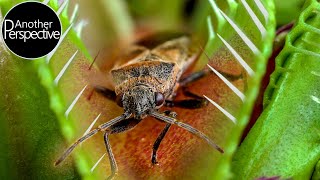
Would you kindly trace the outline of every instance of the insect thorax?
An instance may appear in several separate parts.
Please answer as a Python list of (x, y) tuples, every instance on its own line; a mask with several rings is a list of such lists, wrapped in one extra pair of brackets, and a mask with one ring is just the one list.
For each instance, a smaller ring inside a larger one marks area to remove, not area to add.
[(177, 81), (177, 74), (179, 73), (179, 69), (175, 63), (159, 61), (143, 61), (136, 63), (132, 64), (115, 69), (111, 71), (115, 85), (115, 90), (116, 94), (120, 94), (125, 92), (134, 87), (142, 84), (152, 88), (154, 92), (158, 92), (162, 93), (166, 96), (170, 94)]

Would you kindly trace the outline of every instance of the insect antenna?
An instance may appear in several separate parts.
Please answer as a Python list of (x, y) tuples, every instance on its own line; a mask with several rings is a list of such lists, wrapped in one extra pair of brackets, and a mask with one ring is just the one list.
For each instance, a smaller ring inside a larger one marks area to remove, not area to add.
[(126, 112), (121, 115), (105, 123), (100, 125), (99, 127), (92, 130), (88, 133), (80, 138), (66, 150), (62, 156), (54, 163), (55, 166), (59, 165), (74, 149), (76, 146), (88, 139), (94, 135), (101, 131), (104, 131), (111, 126), (125, 119), (131, 115), (131, 114)]
[(181, 122), (180, 122), (176, 119), (163, 115), (155, 111), (154, 111), (149, 114), (154, 117), (156, 117), (155, 118), (166, 122), (172, 124), (174, 124), (180, 127), (197, 136), (206, 141), (207, 141), (207, 143), (217, 150), (222, 153), (224, 153), (224, 150), (211, 140), (210, 138), (200, 131), (193, 127), (188, 124)]

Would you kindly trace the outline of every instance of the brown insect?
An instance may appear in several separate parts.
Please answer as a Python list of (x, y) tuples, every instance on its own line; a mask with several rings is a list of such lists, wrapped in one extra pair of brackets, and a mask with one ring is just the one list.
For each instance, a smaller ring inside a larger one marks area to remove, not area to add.
[[(177, 106), (190, 109), (195, 108), (199, 108), (206, 104), (206, 100), (203, 98), (186, 90), (186, 85), (206, 75), (209, 72), (203, 71), (195, 72), (183, 79), (179, 78), (198, 56), (192, 52), (190, 37), (184, 36), (172, 39), (154, 47), (141, 41), (140, 45), (134, 45), (111, 71), (112, 78), (115, 85), (115, 91), (96, 85), (95, 90), (109, 99), (113, 100), (124, 109), (124, 113), (92, 130), (90, 132), (79, 139), (70, 147), (66, 151), (54, 164), (58, 166), (73, 150), (77, 145), (94, 135), (100, 131), (104, 131), (104, 139), (111, 166), (112, 173), (109, 177), (110, 180), (117, 173), (117, 166), (109, 141), (109, 135), (126, 131), (136, 126), (141, 120), (147, 116), (151, 116), (159, 120), (168, 123), (158, 137), (153, 146), (153, 151), (151, 161), (153, 164), (157, 164), (156, 155), (159, 145), (172, 124), (174, 124), (188, 131), (201, 138), (214, 148), (223, 154), (223, 149), (218, 146), (208, 137), (203, 133), (188, 124), (181, 122), (176, 119), (176, 113), (171, 111), (158, 112), (162, 106)], [(193, 97), (193, 99), (175, 101), (176, 92), (179, 87), (184, 88), (184, 93), (188, 96)], [(125, 61), (124, 65), (121, 61)]]

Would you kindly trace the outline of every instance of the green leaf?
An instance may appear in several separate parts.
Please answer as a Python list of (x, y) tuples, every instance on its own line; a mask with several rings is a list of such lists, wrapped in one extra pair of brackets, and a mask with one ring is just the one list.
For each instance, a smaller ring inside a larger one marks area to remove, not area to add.
[(319, 32), (320, 26), (319, 22), (320, 3), (314, 0), (310, 0), (307, 7), (301, 14), (297, 23), (290, 33), (288, 34), (284, 48), (276, 59), (276, 69), (273, 73), (268, 87), (265, 92), (264, 103), (265, 106), (263, 112), (235, 154), (233, 165), (233, 169), (236, 176), (245, 179), (251, 179), (264, 176), (279, 176), (283, 178), (306, 179), (310, 179), (311, 175), (316, 164), (320, 157), (319, 138), (319, 116), (320, 118), (319, 103), (320, 90), (319, 81), (319, 68), (320, 70), (319, 55), (320, 51), (319, 44)]
[[(0, 43), (0, 73), (1, 77), (0, 82), (0, 157), (0, 179), (52, 179), (53, 176), (56, 179), (66, 179), (79, 178), (72, 161), (67, 161), (63, 168), (57, 168), (53, 166), (56, 155), (63, 146), (64, 142), (64, 138), (59, 134), (60, 129), (55, 116), (49, 107), (49, 98), (46, 91), (40, 83), (40, 80), (37, 74), (32, 61), (19, 58), (8, 52), (2, 40)], [(2, 14), (0, 18), (2, 22)]]
[(276, 13), (276, 17), (277, 25), (279, 26), (287, 24), (297, 20), (299, 16), (299, 15), (303, 9), (303, 6), (306, 0), (295, 0), (287, 1), (279, 0), (275, 0)]
[[(274, 5), (272, 1), (262, 1), (262, 6), (255, 3), (260, 1), (242, 1), (238, 3), (232, 0), (228, 1), (217, 1), (218, 6), (211, 2), (210, 17), (206, 19), (209, 26), (209, 39), (205, 48), (210, 57), (209, 63), (205, 56), (200, 57), (200, 61), (196, 64), (195, 69), (200, 69), (207, 63), (216, 69), (227, 74), (237, 75), (242, 74), (244, 77), (239, 80), (229, 80), (246, 96), (243, 103), (238, 96), (217, 77), (207, 80), (206, 86), (208, 97), (211, 98), (233, 115), (237, 120), (237, 124), (227, 123), (231, 121), (215, 108), (211, 109), (211, 117), (205, 122), (211, 122), (215, 137), (219, 137), (218, 144), (222, 145), (225, 149), (225, 153), (221, 156), (215, 156), (215, 159), (210, 165), (205, 172), (210, 175), (213, 179), (224, 179), (232, 177), (231, 168), (231, 159), (237, 147), (243, 130), (248, 122), (255, 99), (258, 95), (261, 79), (265, 72), (267, 60), (271, 52), (275, 28), (274, 9)], [(254, 72), (251, 76), (247, 70), (247, 73), (231, 52), (231, 46), (237, 53), (251, 68)], [(252, 43), (245, 43), (243, 36), (246, 36)], [(219, 9), (224, 9), (225, 15), (220, 14)], [(242, 31), (241, 32), (234, 30), (238, 28)], [(249, 5), (251, 11), (246, 9)], [(228, 16), (230, 20), (227, 20), (225, 16)], [(211, 24), (214, 24), (213, 29)], [(227, 47), (227, 42), (230, 47)]]

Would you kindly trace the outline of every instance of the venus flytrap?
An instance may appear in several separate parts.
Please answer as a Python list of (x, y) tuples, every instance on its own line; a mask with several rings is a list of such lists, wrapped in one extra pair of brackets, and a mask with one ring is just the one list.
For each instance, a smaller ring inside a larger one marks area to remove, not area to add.
[(319, 138), (318, 130), (320, 113), (318, 100), (319, 94), (319, 76), (315, 75), (320, 69), (319, 57), (320, 49), (318, 45), (320, 42), (319, 36), (320, 28), (319, 20), (320, 4), (315, 0), (311, 0), (306, 3), (305, 9), (300, 16), (292, 30), (287, 36), (285, 45), (283, 49), (276, 59), (276, 69), (271, 76), (270, 82), (264, 94), (264, 109), (261, 115), (237, 151), (233, 160), (233, 170), (236, 176), (245, 179), (264, 177), (278, 176), (282, 178), (305, 179), (310, 179), (315, 167), (314, 178), (318, 177), (318, 172), (316, 164), (320, 157)]
[[(182, 111), (177, 109), (179, 116), (186, 122), (194, 125), (219, 141), (226, 149), (226, 153), (222, 156), (206, 147), (205, 143), (200, 142), (183, 130), (170, 132), (163, 145), (159, 150), (160, 165), (150, 169), (150, 145), (161, 130), (162, 124), (148, 120), (132, 131), (111, 139), (111, 143), (115, 148), (115, 156), (119, 158), (119, 167), (123, 173), (120, 177), (125, 178), (134, 176), (144, 178), (160, 177), (165, 178), (181, 177), (198, 179), (203, 178), (224, 179), (232, 176), (230, 165), (231, 158), (240, 138), (241, 133), (248, 120), (253, 102), (257, 94), (260, 80), (265, 68), (266, 60), (270, 54), (274, 28), (274, 5), (272, 1), (255, 1), (251, 0), (244, 4), (233, 1), (227, 1), (226, 6), (220, 9), (221, 1), (213, 9), (214, 1), (206, 2), (209, 10), (203, 20), (209, 24), (201, 28), (208, 28), (211, 35), (205, 49), (210, 58), (209, 65), (224, 74), (228, 80), (238, 89), (244, 102), (217, 76), (210, 75), (189, 88), (198, 94), (203, 95), (217, 103), (237, 120), (236, 124), (230, 121), (227, 116), (212, 105), (200, 110), (190, 111)], [(96, 74), (98, 69), (95, 65), (92, 71), (88, 71), (91, 60), (79, 37), (72, 29), (72, 23), (64, 15), (65, 8), (61, 15), (62, 21), (64, 38), (59, 42), (59, 46), (53, 53), (48, 56), (47, 61), (42, 60), (34, 63), (42, 82), (49, 95), (52, 109), (58, 118), (61, 131), (67, 141), (71, 142), (92, 127), (92, 122), (100, 124), (121, 113), (121, 109), (110, 101), (99, 98), (96, 94), (90, 95), (90, 78)], [(75, 161), (81, 176), (87, 179), (94, 178), (102, 179), (110, 175), (108, 158), (102, 158), (105, 152), (105, 148), (101, 136), (97, 136), (92, 140), (85, 143), (75, 152)], [(204, 55), (194, 69), (204, 68), (208, 61)], [(221, 22), (218, 29), (212, 28), (212, 21), (216, 16)], [(56, 10), (60, 9), (57, 1), (51, 1), (47, 3)], [(261, 31), (261, 23), (267, 32)], [(247, 71), (251, 76), (247, 78)]]
[[(236, 72), (237, 66), (248, 73), (244, 75), (245, 77), (245, 88), (237, 86), (246, 97), (243, 103), (236, 98), (230, 98), (235, 96), (231, 90), (223, 92), (229, 95), (228, 101), (219, 104), (229, 107), (238, 103), (241, 108), (237, 110), (229, 111), (229, 113), (233, 114), (237, 120), (237, 124), (233, 126), (226, 124), (224, 125), (230, 127), (230, 135), (226, 138), (225, 143), (226, 151), (225, 156), (218, 161), (217, 169), (213, 170), (216, 173), (213, 175), (214, 179), (223, 179), (227, 177), (232, 177), (230, 163), (232, 155), (236, 148), (243, 129), (248, 121), (249, 116), (255, 98), (256, 98), (260, 84), (261, 78), (265, 71), (266, 66), (266, 62), (271, 52), (271, 46), (275, 28), (274, 15), (274, 4), (270, 1), (248, 1), (237, 4), (233, 4), (233, 10), (238, 13), (229, 12), (235, 17), (230, 17), (223, 11), (219, 10), (217, 17), (224, 17), (226, 24), (221, 29), (216, 31), (218, 39), (211, 38), (208, 44), (212, 44), (211, 46), (207, 46), (205, 50), (212, 59), (208, 62), (212, 66), (216, 66), (215, 69), (223, 70), (227, 72)], [(234, 62), (233, 66), (230, 66), (230, 61)], [(251, 15), (253, 11), (255, 15)], [(211, 89), (215, 89), (214, 85)]]

